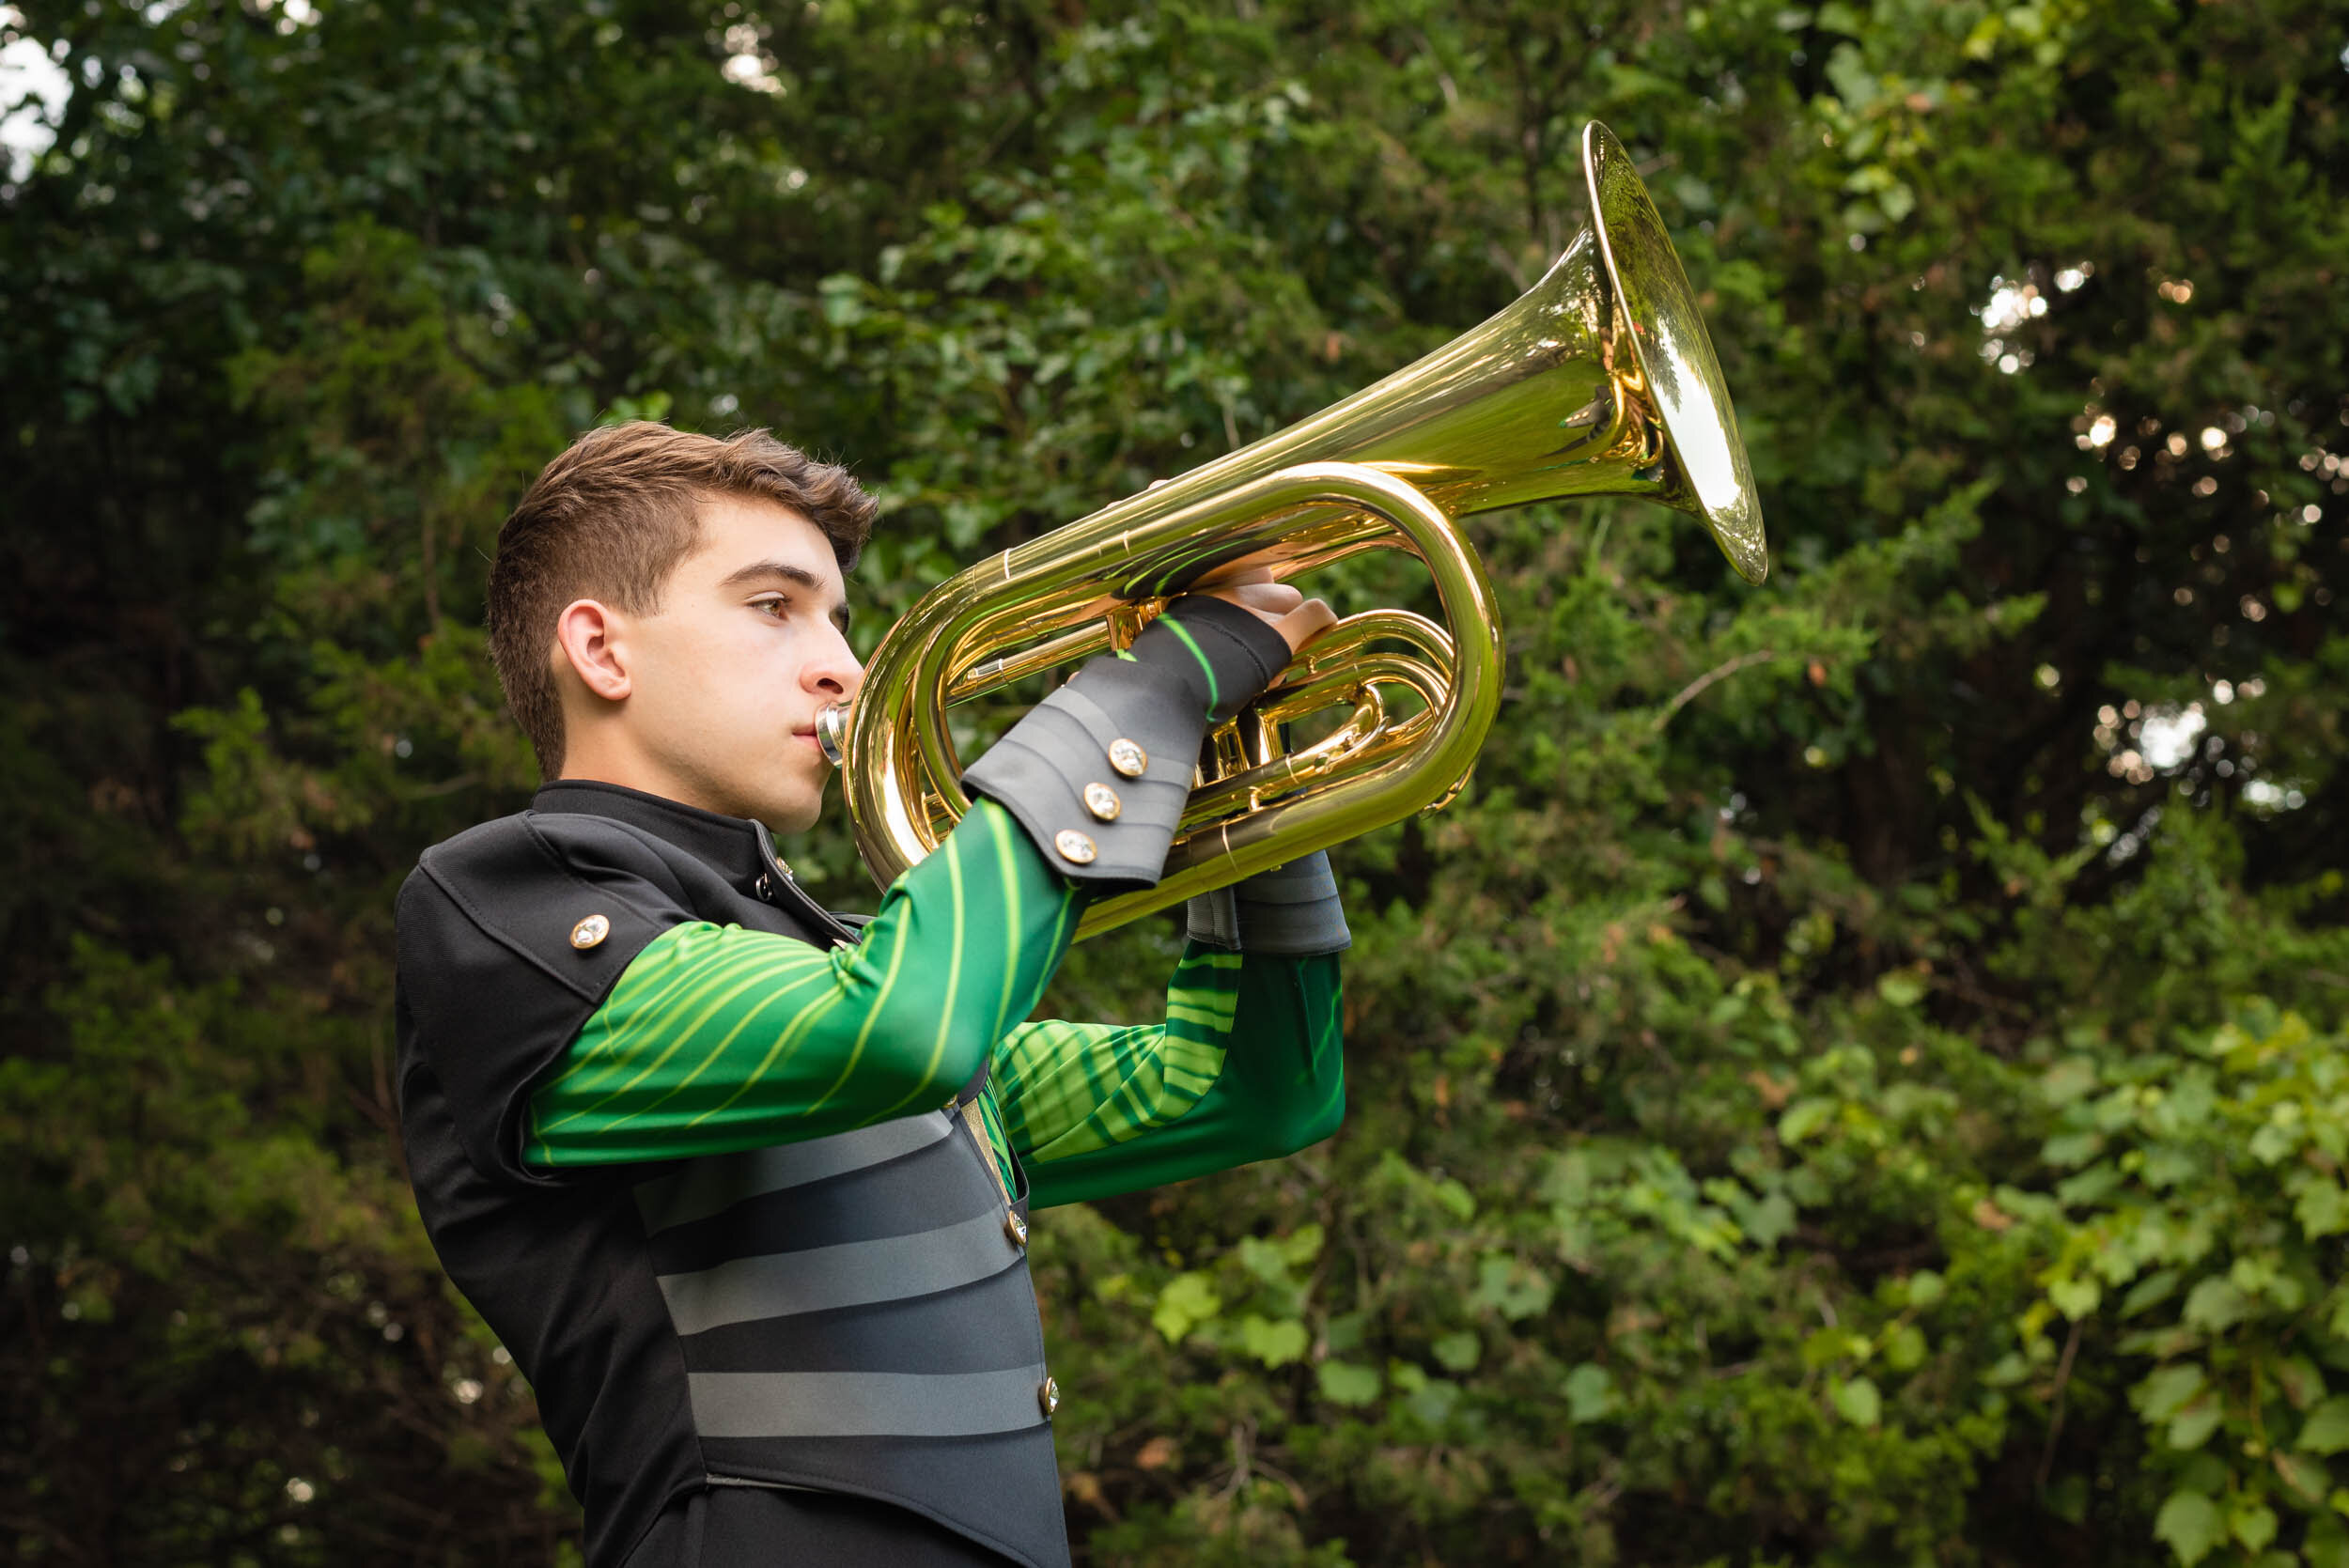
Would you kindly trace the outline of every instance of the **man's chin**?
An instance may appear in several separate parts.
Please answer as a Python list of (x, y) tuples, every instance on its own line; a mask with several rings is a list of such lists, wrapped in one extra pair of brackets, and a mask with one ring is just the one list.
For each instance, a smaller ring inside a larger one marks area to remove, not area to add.
[(812, 799), (768, 802), (755, 815), (777, 835), (791, 835), (805, 832), (817, 826), (823, 816), (823, 800), (820, 791)]

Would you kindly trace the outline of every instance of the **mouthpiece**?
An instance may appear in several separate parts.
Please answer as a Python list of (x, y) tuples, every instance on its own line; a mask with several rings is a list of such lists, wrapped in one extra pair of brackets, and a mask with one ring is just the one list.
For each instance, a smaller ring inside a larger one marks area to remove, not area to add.
[(844, 761), (851, 706), (845, 703), (835, 703), (820, 711), (816, 722), (816, 733), (819, 745), (828, 760), (835, 767), (841, 766)]

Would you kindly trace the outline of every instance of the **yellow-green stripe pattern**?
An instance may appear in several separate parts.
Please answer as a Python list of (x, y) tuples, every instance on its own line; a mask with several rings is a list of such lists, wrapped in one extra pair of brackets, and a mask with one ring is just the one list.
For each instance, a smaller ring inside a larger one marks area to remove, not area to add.
[(542, 1167), (669, 1158), (817, 1137), (943, 1104), (975, 1071), (987, 1048), (1034, 1006), (1074, 931), (1077, 889), (1052, 872), (1003, 808), (982, 800), (935, 853), (900, 877), (855, 947), (824, 951), (786, 937), (697, 922), (674, 926), (640, 952), (532, 1099), (524, 1156)]
[(1129, 1027), (1049, 1020), (1014, 1028), (994, 1054), (989, 1096), (1000, 1095), (1003, 1129), (1026, 1168), (1033, 1209), (1132, 1191), (1285, 1153), (1330, 1136), (1343, 1114), (1340, 963), (1334, 955), (1299, 958), (1244, 955), (1193, 943), (1187, 947), (1167, 991), (1163, 1024)]
[(981, 1120), (1007, 1172), (1017, 1153), (1038, 1207), (1172, 1181), (1300, 1146), (1334, 1128), (1343, 1102), (1337, 958), (1248, 957), (1194, 943), (1187, 947), (1166, 989), (1163, 1021), (1146, 1026), (1019, 1020), (1032, 1010), (1071, 939), (1084, 894), (1052, 869), (1006, 811), (983, 799), (939, 849), (894, 885), (856, 947), (827, 952), (782, 936), (697, 922), (674, 926), (642, 950), (532, 1099), (524, 1157), (541, 1168), (674, 1159), (809, 1139), (944, 1105), (992, 1050)]

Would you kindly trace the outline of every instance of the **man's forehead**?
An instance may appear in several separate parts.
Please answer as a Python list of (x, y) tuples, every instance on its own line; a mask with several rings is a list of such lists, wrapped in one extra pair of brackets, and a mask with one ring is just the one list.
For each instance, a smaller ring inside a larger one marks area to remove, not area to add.
[(782, 504), (762, 499), (722, 496), (705, 501), (699, 510), (701, 542), (691, 560), (710, 581), (728, 582), (763, 567), (786, 568), (777, 574), (815, 582), (838, 596), (844, 588), (831, 542), (809, 519)]

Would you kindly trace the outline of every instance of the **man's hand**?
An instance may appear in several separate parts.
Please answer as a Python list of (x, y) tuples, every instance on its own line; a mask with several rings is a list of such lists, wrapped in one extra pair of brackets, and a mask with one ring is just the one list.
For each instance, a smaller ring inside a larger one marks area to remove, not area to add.
[(1306, 599), (1296, 587), (1275, 582), (1268, 567), (1222, 570), (1194, 584), (1191, 591), (1209, 595), (1252, 612), (1283, 636), (1292, 655), (1336, 622), (1335, 613), (1322, 598)]

